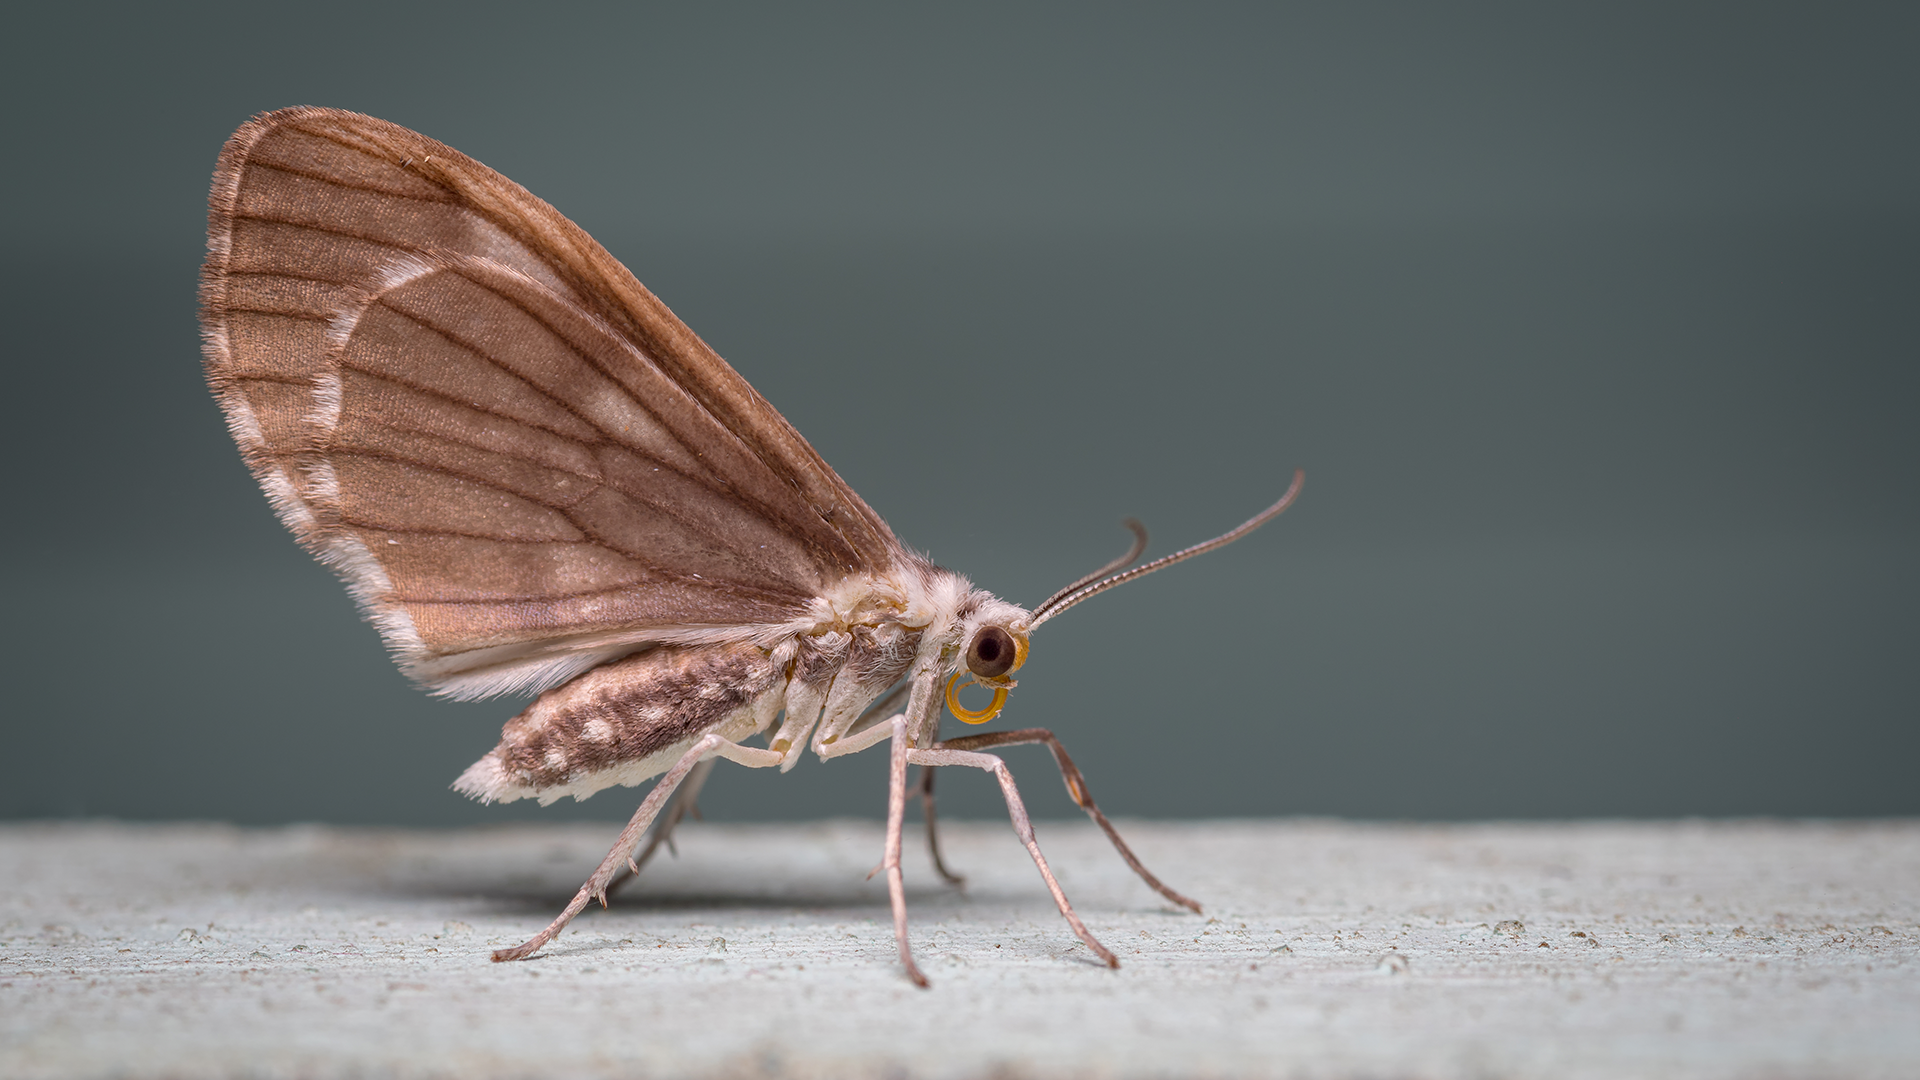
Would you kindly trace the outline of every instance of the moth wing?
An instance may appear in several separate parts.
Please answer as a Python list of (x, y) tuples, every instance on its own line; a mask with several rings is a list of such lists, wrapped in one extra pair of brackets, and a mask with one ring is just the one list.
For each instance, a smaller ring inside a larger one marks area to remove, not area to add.
[(201, 304), (207, 376), (243, 455), (283, 520), (308, 548), (339, 572), (406, 672), (435, 691), (465, 698), (543, 689), (607, 660), (659, 641), (736, 640), (781, 634), (843, 580), (881, 576), (904, 553), (888, 527), (771, 406), (583, 230), (510, 180), (450, 148), (386, 121), (331, 109), (295, 108), (255, 117), (226, 143), (214, 179)]

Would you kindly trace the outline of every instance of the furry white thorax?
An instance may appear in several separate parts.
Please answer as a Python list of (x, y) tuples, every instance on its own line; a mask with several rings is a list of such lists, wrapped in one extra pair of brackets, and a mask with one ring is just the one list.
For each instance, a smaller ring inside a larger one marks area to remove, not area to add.
[[(904, 601), (893, 619), (898, 625), (921, 633), (914, 660), (904, 680), (913, 688), (905, 710), (916, 726), (915, 741), (923, 746), (931, 741), (938, 725), (939, 687), (960, 669), (966, 645), (983, 625), (1001, 625), (1024, 640), (1031, 619), (1028, 612), (985, 591), (974, 589), (965, 577), (923, 562), (893, 576)], [(768, 744), (783, 754), (782, 771), (790, 769), (806, 745), (808, 730), (815, 729), (810, 748), (823, 759), (834, 756), (836, 742), (887, 717), (862, 715), (889, 687), (859, 684), (842, 673), (826, 691), (808, 694), (820, 700), (796, 700), (790, 683), (786, 722)]]

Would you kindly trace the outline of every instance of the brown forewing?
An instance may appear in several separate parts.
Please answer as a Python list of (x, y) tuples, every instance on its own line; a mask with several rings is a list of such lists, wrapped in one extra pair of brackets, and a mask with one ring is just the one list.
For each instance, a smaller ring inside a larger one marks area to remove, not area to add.
[(202, 301), (208, 376), (251, 468), (301, 539), (339, 569), (412, 675), (463, 696), (549, 685), (662, 630), (781, 623), (842, 577), (886, 570), (901, 552), (889, 529), (777, 412), (583, 231), (514, 183), (445, 146), (387, 122), (340, 111), (300, 108), (259, 116), (228, 141), (214, 180)]

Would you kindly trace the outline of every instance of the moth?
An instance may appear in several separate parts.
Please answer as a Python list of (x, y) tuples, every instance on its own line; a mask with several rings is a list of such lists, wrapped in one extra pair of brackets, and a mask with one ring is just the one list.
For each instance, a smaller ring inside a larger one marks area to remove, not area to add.
[[(598, 868), (551, 925), (494, 960), (528, 958), (665, 839), (717, 759), (786, 771), (808, 750), (825, 760), (887, 743), (891, 762), (883, 859), (900, 959), (913, 983), (927, 985), (910, 951), (900, 862), (911, 764), (941, 874), (933, 814), (933, 770), (954, 765), (987, 770), (998, 780), (1014, 827), (1072, 931), (1111, 967), (1119, 963), (1077, 917), (1042, 855), (1010, 771), (991, 748), (1039, 743), (1051, 750), (1070, 793), (1143, 880), (1174, 904), (1201, 909), (1148, 872), (1111, 826), (1055, 735), (1038, 728), (938, 739), (941, 705), (975, 725), (1000, 713), (1039, 626), (1097, 593), (1246, 536), (1295, 500), (1301, 474), (1278, 502), (1225, 535), (1138, 566), (1147, 538), (1137, 523), (1128, 552), (1028, 610), (1003, 600), (910, 550), (783, 417), (599, 244), (545, 202), (469, 157), (401, 126), (350, 112), (301, 106), (254, 117), (226, 142), (213, 177), (201, 301), (206, 376), (242, 455), (283, 523), (342, 579), (403, 670), (427, 690), (457, 699), (538, 694), (453, 786), (479, 801), (554, 800), (659, 778)], [(955, 695), (969, 681), (993, 693), (985, 709), (966, 709)]]

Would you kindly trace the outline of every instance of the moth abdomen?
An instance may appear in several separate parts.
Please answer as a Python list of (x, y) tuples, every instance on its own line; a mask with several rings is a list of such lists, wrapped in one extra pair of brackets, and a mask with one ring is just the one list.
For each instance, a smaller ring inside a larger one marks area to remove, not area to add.
[(749, 643), (660, 647), (597, 667), (541, 696), (504, 726), (500, 743), (456, 780), (455, 789), (486, 802), (535, 797), (545, 804), (570, 794), (579, 800), (607, 786), (636, 784), (665, 770), (697, 738), (715, 730), (728, 739), (739, 739), (765, 726), (779, 709), (784, 672), (771, 651)]

